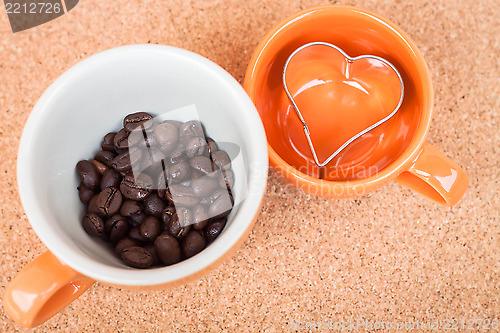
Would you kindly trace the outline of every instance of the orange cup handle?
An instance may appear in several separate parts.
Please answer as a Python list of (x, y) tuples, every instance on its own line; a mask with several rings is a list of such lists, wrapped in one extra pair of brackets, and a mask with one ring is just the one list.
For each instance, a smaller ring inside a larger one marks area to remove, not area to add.
[(11, 318), (22, 326), (31, 328), (42, 324), (78, 297), (96, 282), (95, 281), (77, 272), (62, 262), (49, 251), (47, 251), (36, 258), (19, 272), (17, 276), (10, 282), (6, 289), (3, 300), (4, 309)]
[(442, 205), (448, 206), (452, 206), (460, 200), (466, 191), (468, 184), (468, 178), (464, 171), (456, 164), (435, 147), (428, 143), (424, 143), (423, 150), (408, 170), (400, 174), (395, 180), (405, 186)]

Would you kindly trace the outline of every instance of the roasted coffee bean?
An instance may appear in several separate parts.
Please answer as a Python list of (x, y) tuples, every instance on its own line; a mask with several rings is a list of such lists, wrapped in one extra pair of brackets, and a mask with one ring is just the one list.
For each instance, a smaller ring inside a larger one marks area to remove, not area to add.
[(159, 235), (161, 231), (160, 228), (161, 228), (159, 219), (155, 217), (151, 216), (149, 216), (143, 221), (139, 227), (139, 232), (142, 237), (148, 241), (152, 241)]
[(206, 242), (203, 236), (197, 231), (190, 231), (186, 236), (181, 242), (181, 246), (182, 252), (186, 258), (190, 258), (203, 250), (206, 246)]
[(82, 225), (84, 229), (90, 236), (97, 237), (102, 237), (105, 233), (105, 226), (104, 222), (100, 216), (94, 213), (88, 213), (83, 217), (82, 221)]
[(141, 212), (134, 214), (130, 215), (128, 218), (130, 224), (135, 227), (135, 226), (139, 226), (146, 218), (147, 216), (142, 210)]
[(176, 210), (178, 221), (181, 227), (185, 227), (194, 223), (193, 214), (191, 210), (185, 207), (178, 207)]
[(137, 201), (128, 199), (124, 201), (120, 209), (120, 214), (124, 216), (128, 217), (132, 215), (140, 213), (142, 211), (143, 207), (142, 203)]
[(207, 138), (207, 151), (209, 156), (210, 156), (217, 151), (218, 151), (218, 147), (216, 142), (211, 138)]
[(109, 234), (109, 240), (114, 243), (118, 241), (126, 236), (129, 230), (129, 224), (126, 219), (126, 218), (118, 214), (114, 214), (110, 219), (106, 220), (105, 227), (106, 225), (106, 230)]
[(93, 163), (100, 175), (103, 175), (109, 168), (108, 166), (103, 163), (98, 161), (94, 159), (90, 161)]
[(76, 169), (81, 181), (81, 184), (92, 190), (95, 190), (99, 188), (100, 175), (97, 169), (92, 162), (85, 160), (77, 162)]
[(130, 237), (130, 238), (140, 242), (145, 242), (146, 240), (141, 236), (138, 225), (137, 227), (133, 227), (129, 232), (128, 237)]
[(148, 113), (144, 112), (137, 112), (128, 115), (124, 118), (123, 123), (123, 124), (125, 131), (130, 132), (137, 128), (141, 128), (145, 130), (153, 126), (153, 120), (152, 122), (153, 117)]
[(171, 265), (176, 263), (181, 260), (181, 250), (178, 242), (176, 238), (172, 236), (165, 232), (156, 238), (154, 245), (157, 254), (161, 262), (166, 265)]
[(148, 244), (143, 247), (150, 252), (152, 254), (153, 258), (153, 262), (151, 266), (155, 266), (161, 263), (160, 262), (155, 246), (154, 248), (154, 244)]
[(136, 246), (134, 247), (128, 247), (121, 251), (121, 256), (125, 263), (131, 267), (140, 268), (147, 268), (153, 264), (153, 257), (150, 251), (146, 249), (141, 247)]
[(103, 175), (101, 179), (100, 185), (100, 189), (102, 190), (108, 187), (114, 187), (118, 188), (121, 182), (122, 177), (121, 176), (116, 170), (109, 168)]
[(204, 137), (204, 132), (203, 128), (201, 124), (198, 120), (191, 120), (193, 121), (188, 121), (186, 122), (180, 127), (179, 132), (179, 139), (182, 143), (186, 143), (192, 138), (197, 136), (200, 137)]
[(156, 139), (164, 152), (171, 152), (175, 147), (178, 141), (178, 129), (173, 125), (169, 123), (162, 123), (155, 127), (154, 132), (153, 132)]
[(168, 225), (173, 216), (175, 216), (176, 212), (175, 208), (173, 205), (169, 205), (163, 210), (161, 215), (161, 219), (165, 225)]
[(191, 184), (192, 191), (195, 196), (199, 198), (207, 197), (215, 191), (218, 187), (218, 183), (216, 179), (207, 176), (203, 176), (192, 181), (192, 186)]
[(142, 155), (142, 151), (138, 149), (131, 149), (120, 154), (115, 157), (112, 162), (112, 167), (116, 170), (120, 172), (127, 172), (132, 170), (133, 166), (138, 164), (141, 159)]
[(122, 181), (120, 185), (120, 189), (122, 193), (126, 198), (138, 201), (143, 200), (150, 195), (152, 185), (152, 181), (151, 177), (144, 173), (138, 174), (134, 179), (134, 175), (131, 173), (127, 173)]
[(221, 194), (210, 206), (208, 210), (208, 214), (210, 218), (215, 219), (225, 216), (229, 214), (233, 207), (233, 204), (232, 199), (228, 191), (225, 191), (225, 193)]
[(181, 162), (187, 162), (188, 160), (186, 153), (185, 146), (181, 144), (179, 144), (175, 149), (167, 154), (166, 155), (166, 164), (170, 165), (175, 164)]
[(164, 209), (166, 205), (166, 204), (156, 193), (152, 193), (151, 195), (147, 197), (144, 201), (144, 211), (147, 215), (154, 216), (158, 218), (160, 218)]
[(234, 178), (234, 174), (232, 170), (226, 170), (219, 173), (218, 181), (221, 188), (226, 188), (231, 189), (234, 185), (235, 180)]
[(81, 202), (85, 204), (88, 204), (93, 196), (95, 195), (94, 191), (86, 187), (86, 186), (82, 184), (78, 187), (79, 193), (79, 197)]
[(121, 206), (122, 202), (122, 194), (117, 188), (113, 187), (108, 187), (101, 191), (97, 199), (97, 204), (100, 214), (105, 216), (109, 216), (114, 214), (118, 212)]
[(112, 163), (113, 159), (117, 156), (116, 153), (115, 153), (111, 151), (99, 151), (94, 157), (94, 159), (108, 166), (109, 167), (113, 167)]
[(115, 151), (118, 150), (122, 151), (127, 149), (129, 147), (128, 142), (128, 137), (129, 133), (124, 129), (122, 128), (114, 137), (113, 141), (114, 143)]
[(207, 153), (207, 143), (205, 139), (201, 137), (192, 137), (186, 144), (186, 154), (188, 158), (191, 158), (195, 156), (208, 154)]
[(190, 180), (191, 178), (191, 182), (192, 181), (203, 176), (204, 176), (204, 174), (196, 170), (192, 170)]
[(182, 238), (186, 236), (187, 234), (191, 229), (191, 225), (182, 226), (180, 222), (177, 214), (175, 214), (170, 220), (167, 225), (167, 229), (170, 234), (177, 238)]
[(221, 189), (214, 191), (208, 198), (208, 204), (212, 204), (214, 202), (221, 196), (229, 195), (231, 200), (232, 201), (233, 201), (231, 192), (229, 190), (225, 189)]
[(214, 170), (211, 160), (208, 157), (204, 156), (193, 156), (189, 161), (190, 166), (197, 171), (201, 172), (205, 175), (210, 175)]
[(114, 132), (109, 132), (111, 133), (106, 134), (103, 139), (101, 143), (101, 146), (102, 150), (107, 151), (114, 151), (114, 136), (117, 134)]
[(176, 206), (186, 206), (188, 207), (196, 205), (200, 200), (196, 197), (194, 195), (191, 187), (179, 185), (171, 185), (168, 190), (167, 195), (168, 200)]
[(126, 248), (140, 245), (139, 241), (133, 239), (129, 237), (124, 237), (118, 241), (115, 247), (115, 251), (118, 255), (119, 254)]
[(164, 161), (165, 157), (165, 155), (160, 149), (156, 148), (147, 148), (142, 155), (141, 161), (141, 165), (142, 169), (147, 169), (153, 167), (157, 168), (159, 170), (163, 169), (162, 168), (162, 161)]
[(212, 159), (214, 163), (215, 166), (220, 169), (225, 170), (229, 169), (231, 166), (231, 160), (228, 154), (224, 151), (220, 150), (212, 154)]
[(223, 229), (226, 223), (226, 218), (221, 218), (223, 219), (219, 219), (215, 220), (208, 225), (204, 230), (205, 239), (206, 239), (208, 243), (212, 242), (219, 236)]
[(190, 178), (191, 170), (190, 166), (185, 162), (180, 162), (171, 166), (168, 170), (168, 180), (169, 184), (178, 184)]
[(209, 215), (208, 217), (207, 207), (206, 207), (202, 205), (198, 205), (194, 207), (192, 212), (193, 216), (193, 227), (195, 230), (199, 230), (205, 228), (209, 221)]
[(88, 205), (87, 209), (89, 213), (92, 213), (99, 214), (99, 210), (97, 204), (98, 194), (95, 194), (90, 200), (88, 204)]

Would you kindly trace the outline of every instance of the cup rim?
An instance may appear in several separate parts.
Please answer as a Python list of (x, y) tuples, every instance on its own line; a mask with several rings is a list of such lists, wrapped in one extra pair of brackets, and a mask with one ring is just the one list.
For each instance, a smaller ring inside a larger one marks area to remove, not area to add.
[(417, 157), (421, 150), (428, 132), (433, 111), (433, 103), (434, 95), (431, 77), (429, 70), (423, 56), (415, 44), (403, 30), (386, 18), (369, 10), (358, 7), (343, 5), (324, 5), (306, 9), (287, 17), (266, 34), (255, 50), (248, 65), (244, 81), (244, 86), (249, 96), (253, 101), (256, 94), (256, 85), (254, 75), (262, 66), (262, 58), (270, 55), (265, 53), (272, 41), (278, 38), (292, 27), (300, 23), (301, 19), (311, 16), (350, 15), (363, 15), (382, 23), (394, 34), (403, 40), (410, 50), (423, 78), (422, 83), (425, 92), (422, 116), (414, 136), (405, 150), (395, 161), (376, 174), (363, 179), (335, 181), (318, 179), (301, 172), (290, 165), (268, 144), (268, 151), (271, 164), (278, 168), (278, 171), (283, 172), (285, 177), (315, 191), (316, 194), (330, 196), (340, 187), (346, 189), (345, 193), (336, 196), (350, 196), (354, 194), (364, 194), (367, 187), (374, 189), (380, 187), (390, 180), (398, 176)]
[[(170, 46), (162, 45), (139, 44), (118, 47), (99, 52), (77, 63), (56, 79), (44, 92), (34, 107), (25, 125), (19, 145), (17, 167), (17, 178), (20, 197), (25, 212), (31, 225), (41, 240), (53, 254), (66, 264), (78, 272), (95, 280), (122, 286), (151, 286), (168, 284), (186, 280), (191, 276), (195, 276), (212, 268), (237, 247), (253, 225), (258, 214), (267, 184), (268, 160), (267, 142), (262, 122), (253, 103), (237, 80), (217, 64), (202, 56), (186, 50)], [(87, 256), (70, 249), (70, 245), (62, 240), (50, 227), (50, 222), (45, 219), (41, 207), (31, 189), (34, 183), (29, 167), (33, 162), (30, 152), (36, 149), (35, 129), (41, 118), (50, 115), (49, 103), (68, 81), (76, 80), (81, 73), (104, 60), (128, 52), (162, 53), (171, 57), (177, 57), (201, 66), (219, 80), (221, 86), (225, 86), (231, 94), (235, 95), (243, 111), (237, 117), (245, 123), (252, 136), (252, 144), (247, 148), (254, 159), (249, 163), (247, 195), (239, 208), (238, 215), (216, 241), (197, 255), (172, 266), (142, 270), (137, 269), (113, 267), (92, 260)]]

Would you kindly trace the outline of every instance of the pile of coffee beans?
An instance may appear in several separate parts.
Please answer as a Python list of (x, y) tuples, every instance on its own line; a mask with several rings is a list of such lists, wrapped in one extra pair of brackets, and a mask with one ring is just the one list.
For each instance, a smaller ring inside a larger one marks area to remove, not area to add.
[(89, 235), (111, 243), (116, 253), (129, 266), (139, 268), (173, 264), (196, 255), (219, 236), (234, 205), (231, 189), (234, 183), (234, 174), (231, 168), (231, 160), (227, 153), (219, 148), (215, 141), (206, 136), (202, 124), (196, 120), (181, 122), (170, 120), (158, 122), (149, 113), (139, 112), (125, 116), (122, 127), (119, 131), (106, 134), (101, 143), (101, 150), (90, 160), (79, 161), (75, 167), (81, 181), (78, 189), (81, 202), (87, 206), (81, 225)]

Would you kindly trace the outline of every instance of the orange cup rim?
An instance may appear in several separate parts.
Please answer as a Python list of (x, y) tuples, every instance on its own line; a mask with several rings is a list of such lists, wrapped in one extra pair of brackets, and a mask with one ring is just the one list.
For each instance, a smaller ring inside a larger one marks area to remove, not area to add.
[(382, 23), (395, 34), (404, 41), (414, 56), (414, 60), (422, 77), (421, 83), (425, 92), (422, 109), (422, 116), (414, 136), (405, 150), (395, 161), (376, 174), (367, 178), (351, 181), (331, 181), (315, 178), (301, 172), (290, 165), (278, 155), (268, 142), (268, 150), (271, 163), (279, 169), (288, 178), (294, 180), (299, 184), (312, 186), (320, 189), (319, 193), (327, 193), (337, 186), (349, 187), (355, 192), (359, 191), (364, 192), (364, 186), (379, 187), (387, 181), (394, 178), (417, 157), (421, 150), (429, 129), (433, 108), (433, 88), (430, 73), (422, 54), (412, 40), (402, 30), (389, 20), (371, 11), (359, 7), (339, 5), (325, 5), (306, 9), (290, 16), (282, 21), (266, 34), (255, 50), (248, 65), (244, 82), (244, 86), (251, 99), (254, 100), (256, 89), (254, 77), (254, 73), (262, 67), (262, 56), (269, 56), (268, 49), (272, 47), (272, 40), (282, 37), (290, 27), (300, 24), (301, 18), (311, 15), (327, 16), (341, 13), (345, 15), (366, 15)]

